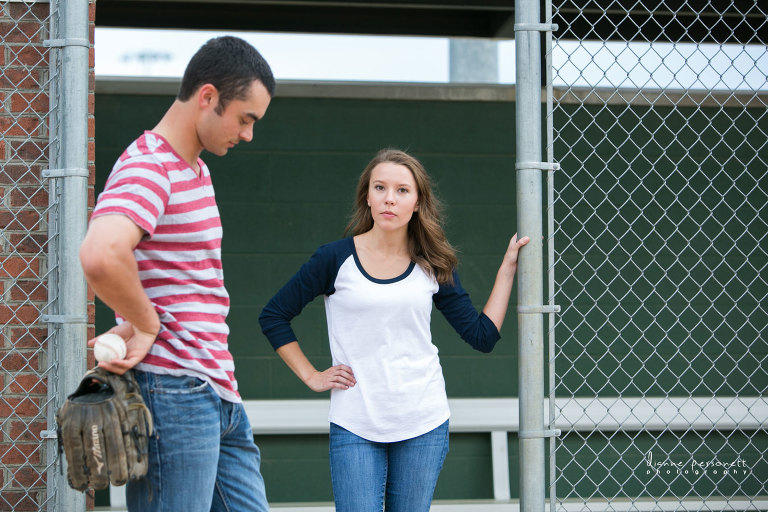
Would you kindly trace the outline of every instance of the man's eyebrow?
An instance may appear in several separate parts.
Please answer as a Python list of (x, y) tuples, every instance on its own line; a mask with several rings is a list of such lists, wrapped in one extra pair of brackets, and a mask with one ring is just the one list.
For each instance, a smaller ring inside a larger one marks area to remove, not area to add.
[(253, 119), (254, 122), (256, 122), (260, 120), (260, 119), (256, 114), (250, 113), (246, 113), (246, 117), (247, 116)]

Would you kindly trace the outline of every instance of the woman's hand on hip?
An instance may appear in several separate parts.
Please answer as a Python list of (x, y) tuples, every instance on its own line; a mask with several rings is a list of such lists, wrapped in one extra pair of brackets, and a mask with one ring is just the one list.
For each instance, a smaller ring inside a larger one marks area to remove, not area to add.
[(330, 389), (348, 389), (356, 384), (356, 381), (352, 369), (345, 365), (338, 365), (329, 368), (323, 372), (315, 371), (305, 382), (310, 389), (317, 392), (326, 391)]

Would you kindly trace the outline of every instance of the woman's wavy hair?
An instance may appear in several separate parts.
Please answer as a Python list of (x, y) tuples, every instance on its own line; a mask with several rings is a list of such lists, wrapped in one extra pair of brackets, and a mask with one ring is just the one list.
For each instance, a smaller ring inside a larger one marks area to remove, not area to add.
[(429, 176), (424, 167), (417, 159), (401, 150), (388, 148), (378, 152), (365, 168), (360, 176), (356, 191), (354, 211), (344, 233), (353, 236), (369, 231), (374, 224), (370, 208), (367, 204), (367, 198), (372, 171), (379, 164), (387, 162), (405, 166), (411, 171), (417, 187), (418, 197), (418, 209), (414, 213), (408, 225), (408, 242), (410, 257), (440, 284), (453, 284), (453, 272), (458, 262), (455, 250), (447, 240), (442, 225), (442, 205), (433, 193)]

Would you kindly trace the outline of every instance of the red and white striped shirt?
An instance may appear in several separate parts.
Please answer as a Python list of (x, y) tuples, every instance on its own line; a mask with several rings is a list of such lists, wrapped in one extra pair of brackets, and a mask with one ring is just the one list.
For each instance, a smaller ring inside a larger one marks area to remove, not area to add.
[(97, 202), (93, 217), (112, 214), (126, 215), (147, 233), (134, 250), (142, 285), (159, 315), (162, 326), (154, 345), (137, 369), (158, 374), (189, 375), (200, 378), (211, 384), (221, 398), (234, 402), (241, 402), (234, 373), (234, 361), (228, 349), (227, 339), (229, 331), (226, 321), (230, 302), (224, 284), (221, 257), (222, 227), (208, 168), (199, 158), (198, 163), (201, 170), (199, 176), (162, 136), (147, 131), (127, 148), (116, 163)]

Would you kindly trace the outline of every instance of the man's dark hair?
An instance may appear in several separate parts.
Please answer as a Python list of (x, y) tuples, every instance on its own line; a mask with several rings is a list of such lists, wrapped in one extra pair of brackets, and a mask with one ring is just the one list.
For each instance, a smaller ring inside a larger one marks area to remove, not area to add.
[(275, 93), (275, 80), (269, 65), (259, 52), (247, 42), (237, 37), (224, 36), (211, 39), (202, 46), (189, 61), (183, 76), (177, 99), (186, 101), (203, 85), (209, 83), (216, 87), (219, 94), (219, 103), (216, 110), (220, 114), (231, 100), (237, 99), (244, 100), (254, 80), (260, 80), (272, 97)]

